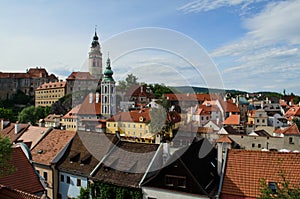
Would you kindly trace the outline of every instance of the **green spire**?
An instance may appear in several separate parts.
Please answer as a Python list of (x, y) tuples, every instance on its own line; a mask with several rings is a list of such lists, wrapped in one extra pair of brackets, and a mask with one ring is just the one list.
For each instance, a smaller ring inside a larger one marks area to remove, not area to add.
[(106, 68), (104, 72), (104, 77), (102, 81), (103, 82), (114, 82), (114, 80), (112, 76), (113, 75), (113, 71), (111, 69), (110, 62), (110, 58), (108, 57), (106, 64)]

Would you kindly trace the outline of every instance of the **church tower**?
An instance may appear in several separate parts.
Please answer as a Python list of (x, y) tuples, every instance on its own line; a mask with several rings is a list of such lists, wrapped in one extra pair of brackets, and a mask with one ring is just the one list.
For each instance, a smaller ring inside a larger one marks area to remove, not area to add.
[(113, 70), (112, 72), (110, 64), (110, 60), (108, 57), (106, 64), (106, 68), (104, 72), (104, 76), (101, 83), (101, 113), (103, 116), (110, 117), (116, 114), (116, 93), (115, 82), (112, 76), (113, 74)]
[(102, 55), (100, 45), (98, 39), (99, 41), (96, 30), (95, 31), (95, 35), (94, 35), (89, 54), (89, 71), (91, 75), (92, 75), (99, 80), (103, 79), (102, 78)]

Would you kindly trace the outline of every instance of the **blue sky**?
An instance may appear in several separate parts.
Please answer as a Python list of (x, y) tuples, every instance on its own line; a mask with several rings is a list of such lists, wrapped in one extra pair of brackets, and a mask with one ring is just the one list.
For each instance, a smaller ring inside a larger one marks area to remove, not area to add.
[[(0, 51), (1, 55), (0, 64), (0, 71), (16, 71), (23, 72), (30, 67), (45, 67), (50, 72), (64, 78), (73, 71), (86, 70), (86, 61), (95, 26), (101, 41), (104, 61), (109, 50), (116, 81), (125, 78), (127, 73), (132, 73), (138, 76), (139, 80), (152, 83), (159, 82), (168, 85), (188, 85), (222, 87), (232, 89), (238, 89), (252, 92), (261, 91), (292, 92), (300, 94), (299, 80), (300, 58), (299, 46), (300, 42), (300, 0), (277, 1), (273, 0), (203, 0), (145, 1), (135, 0), (131, 1), (69, 0), (50, 0), (4, 1), (0, 0)], [(119, 54), (125, 44), (135, 48), (124, 54)], [(158, 42), (154, 46), (144, 44), (154, 40)], [(205, 54), (211, 59), (210, 64)], [(164, 49), (159, 49), (162, 44)], [(206, 72), (211, 69), (211, 73)]]

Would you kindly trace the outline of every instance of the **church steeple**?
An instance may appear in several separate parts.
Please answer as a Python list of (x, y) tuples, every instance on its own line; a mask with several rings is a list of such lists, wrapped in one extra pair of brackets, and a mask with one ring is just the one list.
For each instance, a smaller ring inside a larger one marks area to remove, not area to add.
[(104, 72), (104, 76), (101, 83), (101, 114), (106, 117), (108, 118), (116, 114), (116, 93), (115, 82), (112, 76), (113, 76), (113, 72), (111, 68), (111, 64), (109, 56), (106, 63), (106, 68)]
[(113, 75), (113, 71), (111, 69), (111, 64), (109, 56), (106, 63), (106, 68), (104, 72), (104, 77), (102, 81), (103, 82), (114, 82), (114, 80), (112, 76)]
[(100, 81), (102, 78), (102, 55), (99, 40), (99, 38), (97, 34), (96, 28), (95, 27), (95, 32), (93, 37), (93, 41), (92, 41), (90, 50), (89, 55), (89, 70), (90, 74), (94, 76), (94, 77), (99, 79)]

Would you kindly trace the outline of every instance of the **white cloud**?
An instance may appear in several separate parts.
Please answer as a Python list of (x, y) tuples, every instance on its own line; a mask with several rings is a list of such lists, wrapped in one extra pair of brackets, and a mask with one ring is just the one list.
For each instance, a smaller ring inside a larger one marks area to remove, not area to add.
[[(294, 92), (300, 94), (300, 90), (297, 84), (297, 79), (300, 75), (299, 66), (300, 68), (300, 26), (298, 22), (300, 21), (300, 1), (282, 1), (274, 3), (269, 3), (263, 11), (256, 15), (243, 21), (244, 25), (248, 31), (244, 37), (221, 47), (212, 52), (211, 55), (217, 63), (222, 62), (221, 66), (225, 87), (231, 87), (235, 88), (239, 87), (251, 91), (262, 89), (272, 89), (279, 92), (286, 88), (294, 89)], [(238, 86), (235, 82), (239, 82)]]
[(215, 1), (207, 0), (195, 0), (193, 1), (188, 3), (180, 7), (179, 10), (180, 10), (186, 13), (196, 13), (198, 12), (214, 10), (222, 7), (226, 7), (239, 6), (240, 11), (247, 10), (250, 4), (251, 5), (252, 4), (262, 2), (267, 0), (213, 0)]

